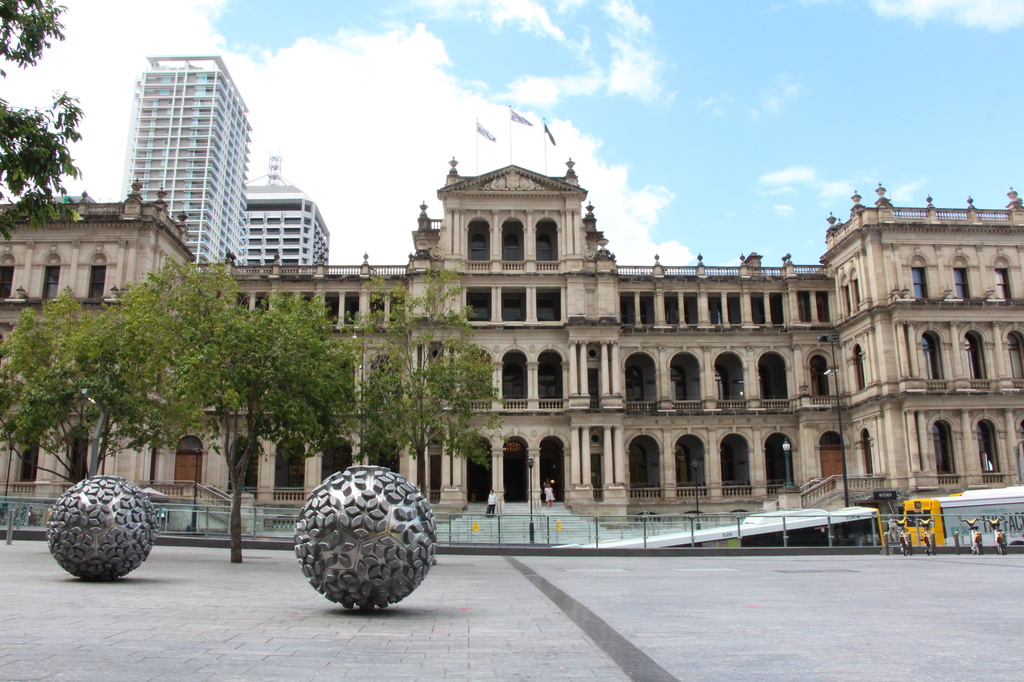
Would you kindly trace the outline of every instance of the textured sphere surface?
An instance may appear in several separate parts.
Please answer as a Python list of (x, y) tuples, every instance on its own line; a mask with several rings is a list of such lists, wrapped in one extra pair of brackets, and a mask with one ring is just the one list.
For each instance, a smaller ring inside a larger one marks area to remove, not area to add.
[(371, 466), (353, 466), (328, 478), (312, 491), (298, 518), (295, 535), (295, 551), (303, 573), (314, 588), (329, 600), (349, 608), (372, 609), (401, 601), (416, 589), (428, 573), (436, 551), (436, 523), (429, 503), (416, 487), (399, 474), (383, 467)]
[(60, 566), (73, 575), (88, 580), (113, 580), (124, 576), (141, 565), (151, 551), (156, 535), (157, 521), (154, 507), (148, 496), (138, 487), (122, 478), (114, 476), (94, 476), (81, 481), (61, 495), (51, 509), (47, 527), (47, 539), (50, 552)]

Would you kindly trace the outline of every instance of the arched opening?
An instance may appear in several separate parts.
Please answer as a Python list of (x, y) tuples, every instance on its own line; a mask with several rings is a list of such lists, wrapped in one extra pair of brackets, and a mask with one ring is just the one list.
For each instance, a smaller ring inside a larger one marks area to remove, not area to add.
[(506, 400), (523, 400), (527, 399), (526, 372), (526, 357), (522, 352), (512, 351), (505, 354), (502, 361), (502, 398)]
[(971, 379), (983, 379), (987, 378), (986, 369), (983, 354), (983, 342), (980, 336), (975, 332), (968, 332), (964, 338), (965, 351), (967, 356), (967, 362)]
[(976, 435), (981, 468), (983, 472), (996, 472), (1000, 471), (994, 425), (988, 420), (982, 420), (978, 422), (976, 429)]
[(932, 434), (936, 468), (937, 474), (950, 474), (955, 473), (955, 469), (952, 445), (952, 441), (951, 430), (947, 422), (939, 420), (934, 423), (932, 429)]
[(787, 383), (785, 361), (778, 353), (770, 352), (762, 355), (758, 362), (758, 372), (761, 395), (761, 399), (785, 399), (789, 397)]
[(925, 370), (927, 379), (932, 380), (940, 380), (944, 378), (943, 369), (941, 359), (941, 345), (939, 339), (935, 333), (931, 332), (926, 332), (921, 336), (922, 351), (924, 358)]
[(638, 436), (631, 441), (628, 450), (629, 480), (631, 488), (655, 488), (660, 487), (660, 452), (657, 442), (649, 436)]
[(321, 470), (320, 479), (322, 481), (335, 473), (344, 471), (353, 464), (353, 448), (351, 443), (345, 442), (340, 442), (327, 446), (323, 451), (321, 459)]
[(821, 470), (821, 477), (826, 478), (832, 476), (837, 476), (842, 474), (842, 453), (841, 442), (838, 433), (831, 431), (827, 431), (820, 436), (819, 441), (819, 458)]
[(1010, 333), (1007, 338), (1007, 346), (1009, 355), (1011, 374), (1012, 378), (1017, 379), (1024, 379), (1024, 354), (1022, 354), (1022, 348), (1024, 348), (1024, 342), (1022, 342), (1022, 335), (1016, 331)]
[(556, 501), (564, 501), (565, 478), (564, 473), (564, 449), (560, 439), (548, 437), (542, 440), (539, 447), (539, 463), (540, 485), (543, 490), (544, 482), (550, 482), (553, 486)]
[(22, 482), (34, 482), (37, 476), (39, 456), (39, 446), (31, 446), (23, 451), (21, 458), (21, 468), (18, 480)]
[(737, 434), (730, 434), (723, 439), (721, 445), (721, 474), (723, 487), (750, 486), (749, 454), (749, 447), (746, 439)]
[(275, 465), (274, 488), (279, 490), (284, 489), (304, 489), (305, 463), (305, 447), (300, 443), (289, 443), (283, 442), (278, 444), (276, 448)]
[(174, 481), (192, 481), (196, 483), (202, 483), (202, 475), (203, 445), (201, 440), (194, 436), (187, 436), (180, 439), (176, 447), (174, 477)]
[(554, 222), (550, 220), (542, 220), (537, 223), (536, 230), (536, 261), (558, 261), (557, 228)]
[(486, 261), (490, 260), (490, 226), (485, 220), (475, 219), (470, 222), (468, 228), (469, 252), (469, 261)]
[(831, 395), (828, 371), (828, 363), (824, 356), (817, 354), (810, 356), (808, 364), (810, 374), (812, 395), (817, 396), (826, 396)]
[(874, 474), (872, 445), (872, 441), (868, 429), (862, 429), (861, 434), (861, 448), (862, 460), (865, 474)]
[(866, 385), (865, 378), (864, 355), (860, 344), (855, 344), (852, 350), (852, 356), (854, 368), (855, 382), (857, 390), (863, 390)]
[(687, 435), (678, 439), (675, 446), (676, 470), (676, 484), (680, 487), (706, 486), (705, 451), (704, 444), (697, 436)]
[(525, 443), (517, 439), (506, 441), (504, 448), (504, 472), (505, 492), (504, 497), (507, 502), (519, 502), (527, 500), (527, 478), (528, 474), (527, 461), (527, 448)]
[(504, 222), (502, 226), (502, 261), (523, 261), (523, 226), (521, 222), (515, 219), (511, 219)]
[[(794, 482), (792, 478), (787, 477), (787, 454), (783, 446), (788, 440), (792, 449), (793, 443), (783, 433), (774, 433), (767, 437), (764, 447), (765, 461), (765, 479), (769, 487), (775, 487)], [(790, 476), (794, 476), (796, 472), (789, 472)], [(792, 450), (788, 456), (792, 457)]]
[(695, 401), (701, 399), (700, 378), (699, 364), (695, 356), (689, 353), (680, 353), (673, 357), (670, 364), (670, 376), (672, 384), (673, 396), (674, 401)]
[(633, 401), (653, 402), (657, 400), (655, 367), (653, 359), (644, 353), (634, 353), (627, 358), (625, 365), (625, 378), (626, 400)]
[(556, 352), (548, 351), (540, 354), (538, 361), (538, 386), (540, 399), (559, 399), (564, 397), (562, 377), (561, 357)]
[(591, 463), (591, 479), (590, 484), (595, 490), (599, 490), (603, 488), (604, 478), (603, 472), (604, 454), (604, 446), (601, 428), (586, 429), (586, 434), (590, 441)]
[(481, 439), (479, 443), (479, 452), (483, 459), (483, 463), (470, 458), (466, 462), (467, 471), (466, 482), (468, 502), (486, 502), (488, 494), (493, 487), (491, 467), (493, 463), (491, 444), (487, 439)]
[(718, 400), (732, 401), (745, 399), (745, 392), (742, 362), (738, 356), (732, 353), (723, 353), (717, 357), (714, 363), (716, 387), (716, 395)]

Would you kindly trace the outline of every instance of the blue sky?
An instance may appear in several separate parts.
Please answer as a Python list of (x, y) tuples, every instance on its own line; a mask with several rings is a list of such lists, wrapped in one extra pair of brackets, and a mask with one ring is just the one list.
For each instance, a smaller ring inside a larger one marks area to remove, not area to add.
[[(358, 263), (365, 250), (373, 263), (404, 263), (420, 202), (426, 199), (432, 217), (441, 217), (436, 195), (454, 155), (463, 174), (481, 173), (513, 162), (543, 173), (561, 174), (570, 155), (620, 265), (651, 265), (657, 252), (664, 264), (691, 265), (699, 251), (707, 264), (736, 264), (741, 253), (760, 252), (772, 266), (787, 252), (799, 263), (816, 263), (822, 254), (829, 211), (845, 220), (854, 189), (871, 202), (879, 182), (898, 206), (922, 206), (929, 192), (938, 207), (964, 207), (969, 194), (979, 208), (1003, 208), (1009, 186), (1024, 187), (1019, 151), (1024, 0), (398, 0), (394, 2), (178, 0), (173, 5), (116, 0), (69, 0), (66, 43), (55, 47), (36, 70), (8, 77), (6, 98), (23, 105), (58, 87), (80, 97), (88, 118), (76, 154), (85, 177), (71, 186), (99, 197), (122, 198), (121, 178), (133, 79), (153, 54), (222, 53), (249, 107), (253, 134), (249, 177), (263, 175), (271, 151), (283, 154), (283, 176), (316, 198), (331, 230), (331, 263)], [(510, 152), (509, 105), (536, 125), (514, 127)], [(547, 118), (558, 145), (543, 147), (540, 118)], [(493, 144), (473, 133), (476, 118), (499, 139)]]

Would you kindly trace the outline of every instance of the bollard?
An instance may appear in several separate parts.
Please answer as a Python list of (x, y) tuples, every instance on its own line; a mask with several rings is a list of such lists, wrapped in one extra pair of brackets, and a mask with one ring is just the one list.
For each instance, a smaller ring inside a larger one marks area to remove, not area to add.
[(478, 521), (474, 521), (472, 525), (472, 530), (475, 534), (475, 532), (479, 532), (479, 523)]
[(13, 539), (13, 532), (15, 509), (14, 505), (8, 505), (8, 507), (6, 537), (6, 544), (11, 546)]
[(560, 520), (556, 520), (556, 531), (561, 532), (563, 529), (562, 524)]

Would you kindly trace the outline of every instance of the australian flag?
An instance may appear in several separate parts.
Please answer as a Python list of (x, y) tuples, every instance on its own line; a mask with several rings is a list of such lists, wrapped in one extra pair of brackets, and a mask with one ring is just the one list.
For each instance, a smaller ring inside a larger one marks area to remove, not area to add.
[(526, 125), (532, 127), (533, 124), (510, 108), (511, 120), (518, 123)]
[(478, 122), (477, 121), (476, 127), (478, 133), (494, 143), (497, 139)]

